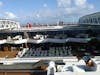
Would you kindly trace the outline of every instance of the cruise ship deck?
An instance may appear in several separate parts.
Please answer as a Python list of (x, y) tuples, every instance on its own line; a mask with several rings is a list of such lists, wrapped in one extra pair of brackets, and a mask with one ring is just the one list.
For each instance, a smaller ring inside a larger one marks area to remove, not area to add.
[[(0, 20), (0, 24), (2, 28), (0, 30), (0, 54), (0, 75), (25, 75), (48, 75), (52, 74), (53, 75), (59, 75), (63, 74), (63, 75), (67, 74), (74, 75), (90, 75), (88, 74), (95, 75), (93, 74), (99, 75), (100, 73), (100, 31), (99, 20), (97, 21), (93, 21), (93, 22), (82, 17), (81, 19), (80, 17), (79, 23), (75, 23), (65, 24), (64, 23), (60, 24), (48, 25), (31, 26), (21, 27), (19, 23), (11, 20)], [(84, 59), (85, 56), (89, 58), (87, 62)], [(77, 56), (81, 56), (81, 60), (79, 60)], [(92, 62), (92, 64), (88, 61), (91, 60)], [(91, 20), (93, 19), (91, 18), (90, 18)]]

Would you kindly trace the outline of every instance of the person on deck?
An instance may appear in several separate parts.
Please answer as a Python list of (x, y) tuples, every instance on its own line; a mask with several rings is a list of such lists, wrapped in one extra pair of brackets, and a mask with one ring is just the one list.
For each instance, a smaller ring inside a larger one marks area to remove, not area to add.
[(84, 56), (83, 59), (85, 61), (86, 65), (85, 70), (88, 71), (96, 71), (97, 69), (97, 64), (94, 62), (96, 61), (94, 61), (88, 56)]
[(84, 64), (81, 63), (81, 65), (85, 65), (84, 66), (85, 71), (96, 71), (97, 69), (97, 64), (94, 62), (96, 61), (94, 61), (88, 56), (77, 56), (77, 57), (80, 63), (81, 60), (83, 63), (86, 63)]

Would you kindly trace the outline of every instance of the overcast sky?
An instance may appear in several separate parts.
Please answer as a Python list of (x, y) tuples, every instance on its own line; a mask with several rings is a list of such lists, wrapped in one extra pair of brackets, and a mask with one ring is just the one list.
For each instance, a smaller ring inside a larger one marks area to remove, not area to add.
[(51, 23), (51, 22), (53, 23), (58, 21), (71, 22), (77, 22), (79, 18), (80, 17), (87, 14), (98, 12), (100, 11), (100, 0), (0, 0), (0, 18), (13, 19), (18, 21), (22, 23), (32, 22), (41, 23)]

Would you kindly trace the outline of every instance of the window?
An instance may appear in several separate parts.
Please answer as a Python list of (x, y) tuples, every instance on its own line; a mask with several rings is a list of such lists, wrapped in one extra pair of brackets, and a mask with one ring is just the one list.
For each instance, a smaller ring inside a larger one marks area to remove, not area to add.
[(93, 22), (97, 24), (98, 23), (96, 18), (93, 18)]
[(90, 22), (87, 23), (91, 23), (91, 19), (89, 17), (88, 21)]
[(9, 27), (7, 24), (6, 27)]
[(89, 23), (89, 19), (86, 19), (86, 23)]
[(4, 25), (5, 23), (5, 21), (1, 21), (3, 22)]
[(7, 24), (9, 24), (9, 21), (7, 21)]
[(93, 23), (92, 17), (90, 20), (92, 21), (89, 22)]
[(88, 23), (88, 19), (87, 18), (85, 23)]
[(98, 17), (98, 23), (100, 23), (100, 17)]

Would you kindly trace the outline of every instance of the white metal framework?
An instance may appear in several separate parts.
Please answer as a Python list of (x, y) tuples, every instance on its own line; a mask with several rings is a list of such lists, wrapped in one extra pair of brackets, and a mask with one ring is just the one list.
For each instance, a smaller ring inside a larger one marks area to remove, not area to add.
[(87, 24), (96, 25), (100, 25), (100, 12), (96, 13), (84, 16), (79, 19), (79, 23), (82, 24)]
[(4, 19), (0, 19), (0, 28), (8, 29), (13, 28), (20, 28), (20, 26), (19, 22), (13, 21), (14, 20)]

